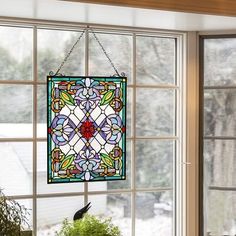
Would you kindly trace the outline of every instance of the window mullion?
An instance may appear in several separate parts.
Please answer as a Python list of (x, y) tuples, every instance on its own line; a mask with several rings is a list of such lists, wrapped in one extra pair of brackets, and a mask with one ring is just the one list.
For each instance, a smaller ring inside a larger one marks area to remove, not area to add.
[(33, 212), (33, 231), (35, 236), (37, 236), (37, 26), (34, 26), (33, 29)]
[(136, 196), (136, 183), (135, 179), (136, 175), (136, 163), (135, 159), (136, 155), (136, 35), (134, 32), (133, 37), (133, 59), (132, 57), (133, 63), (133, 75), (132, 73), (133, 79), (133, 86), (134, 84), (132, 95), (132, 120), (132, 137), (134, 137), (133, 141), (132, 142), (132, 152), (131, 159), (132, 157), (131, 164), (131, 187), (132, 191), (131, 198), (132, 196), (131, 205), (131, 213), (132, 231), (132, 236), (135, 236), (135, 223), (136, 215), (135, 217), (136, 200), (135, 202)]

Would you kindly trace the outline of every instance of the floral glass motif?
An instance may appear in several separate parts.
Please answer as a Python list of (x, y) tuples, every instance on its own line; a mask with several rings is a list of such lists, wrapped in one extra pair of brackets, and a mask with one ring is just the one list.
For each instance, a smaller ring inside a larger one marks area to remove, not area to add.
[(121, 180), (125, 179), (126, 126), (126, 99), (127, 85), (125, 77), (78, 77), (48, 76), (48, 183), (113, 180)]

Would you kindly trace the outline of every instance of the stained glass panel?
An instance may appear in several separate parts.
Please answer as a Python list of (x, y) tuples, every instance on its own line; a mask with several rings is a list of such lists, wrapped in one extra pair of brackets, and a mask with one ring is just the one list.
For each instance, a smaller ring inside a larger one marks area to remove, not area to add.
[(126, 127), (126, 93), (127, 89), (126, 77), (63, 77), (56, 76), (48, 78), (48, 183), (114, 180), (118, 180), (125, 179)]

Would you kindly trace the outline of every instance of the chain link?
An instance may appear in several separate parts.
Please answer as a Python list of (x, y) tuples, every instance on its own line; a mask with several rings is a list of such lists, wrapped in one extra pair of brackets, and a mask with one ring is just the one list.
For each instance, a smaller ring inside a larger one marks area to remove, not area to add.
[(103, 52), (107, 58), (113, 68), (116, 73), (117, 76), (121, 76), (120, 75), (114, 64), (108, 54), (105, 50), (103, 46), (93, 30), (91, 29), (90, 29), (95, 39), (101, 48)]
[[(60, 70), (61, 70), (65, 63), (68, 59), (76, 46), (79, 42), (83, 36), (85, 32), (87, 29), (88, 28), (84, 29), (72, 47), (65, 57), (61, 64), (57, 70), (55, 74), (56, 75), (54, 76), (59, 75)], [(98, 38), (93, 30), (90, 27), (90, 30), (92, 33), (95, 39), (101, 48), (104, 54), (110, 63), (115, 72), (117, 76), (121, 76), (120, 75), (114, 64), (106, 51)], [(51, 71), (50, 73), (52, 73)]]
[(65, 63), (68, 59), (71, 54), (76, 46), (79, 42), (83, 36), (86, 30), (87, 29), (84, 29), (74, 44), (70, 50), (65, 57), (58, 69), (55, 74), (56, 75), (58, 75), (60, 71), (64, 65)]

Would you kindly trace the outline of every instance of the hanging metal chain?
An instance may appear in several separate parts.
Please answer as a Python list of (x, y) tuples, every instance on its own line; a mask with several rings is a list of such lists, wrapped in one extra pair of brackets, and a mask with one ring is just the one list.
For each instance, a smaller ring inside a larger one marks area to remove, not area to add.
[[(59, 73), (62, 68), (63, 67), (65, 63), (68, 59), (76, 46), (79, 42), (83, 36), (86, 30), (90, 29), (95, 39), (101, 48), (106, 57), (110, 63), (116, 74), (116, 75), (120, 77), (120, 75), (114, 64), (106, 51), (98, 38), (95, 33), (91, 28), (88, 27), (84, 29), (76, 41), (73, 45), (72, 47), (65, 57), (61, 64), (57, 70), (55, 74), (52, 72), (48, 73), (51, 75), (60, 75)], [(123, 73), (120, 74), (123, 76), (125, 76), (125, 74)]]
[(95, 39), (101, 48), (103, 52), (107, 58), (114, 70), (119, 77), (120, 75), (114, 64), (106, 51), (98, 38), (93, 30), (90, 28), (91, 31)]
[(70, 50), (65, 57), (58, 69), (55, 74), (56, 75), (58, 75), (60, 71), (64, 65), (65, 63), (68, 59), (76, 46), (79, 42), (83, 36), (86, 30), (87, 29), (84, 29), (74, 44)]

